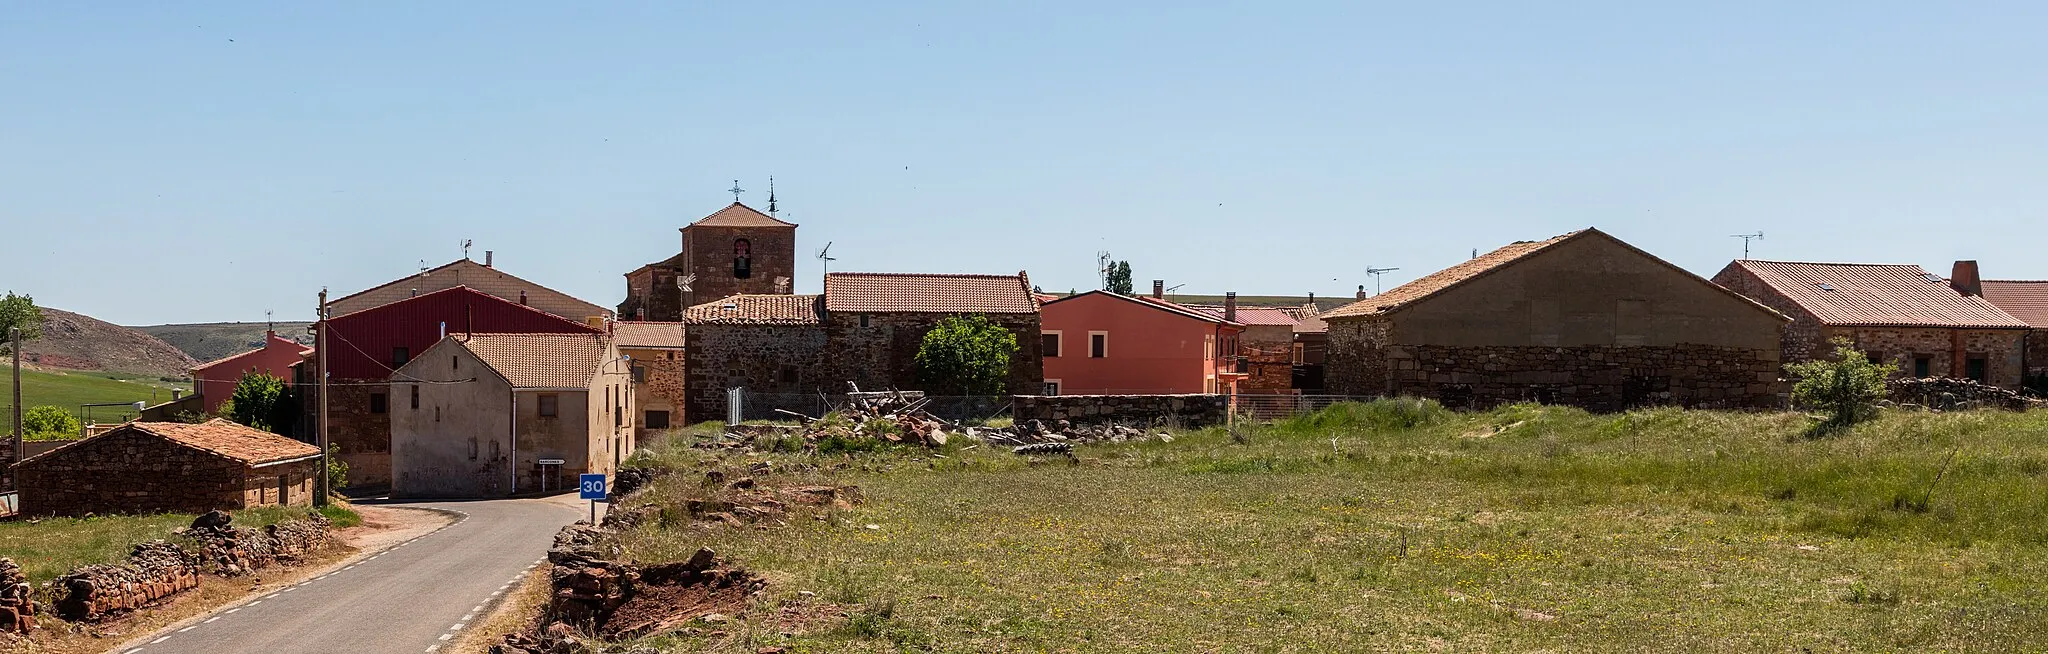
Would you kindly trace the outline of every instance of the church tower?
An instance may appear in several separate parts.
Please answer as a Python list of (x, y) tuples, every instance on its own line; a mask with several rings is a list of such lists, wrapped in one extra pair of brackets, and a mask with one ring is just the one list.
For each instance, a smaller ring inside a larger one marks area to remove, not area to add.
[(618, 308), (619, 317), (629, 320), (678, 322), (688, 307), (738, 294), (791, 294), (795, 275), (795, 225), (736, 202), (681, 229), (681, 253), (664, 261), (648, 265), (627, 274), (628, 297)]

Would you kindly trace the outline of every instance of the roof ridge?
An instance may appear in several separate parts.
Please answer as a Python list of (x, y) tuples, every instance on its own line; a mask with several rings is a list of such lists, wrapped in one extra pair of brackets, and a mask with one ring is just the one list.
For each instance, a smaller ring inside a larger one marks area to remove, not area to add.
[[(340, 298), (329, 300), (330, 305), (352, 299), (424, 275), (456, 266), (463, 263), (469, 263), (506, 276), (512, 279), (559, 295), (572, 301), (592, 307), (604, 312), (609, 312), (605, 308), (552, 288), (524, 278), (491, 265), (486, 265), (465, 257), (446, 264), (388, 281)], [(467, 285), (458, 285), (450, 288), (463, 287)]]
[(1868, 263), (1846, 262), (1833, 262), (1786, 260), (1742, 259), (1736, 259), (1733, 263), (1744, 264), (1756, 263), (1769, 264), (1790, 264), (1823, 266), (1862, 267), (1907, 267), (1925, 269), (1919, 264)]
[(853, 275), (866, 276), (932, 277), (965, 277), (999, 279), (1022, 279), (1022, 273), (1016, 274), (957, 273), (890, 272), (877, 272), (845, 271), (828, 273), (828, 277)]
[(440, 294), (461, 291), (516, 307), (560, 321), (590, 329), (588, 324), (541, 310), (532, 306), (519, 303), (463, 285), (457, 285), (451, 287), (400, 299), (389, 303), (373, 306), (337, 316), (332, 316), (326, 320), (331, 321), (356, 315), (406, 302), (419, 300)]

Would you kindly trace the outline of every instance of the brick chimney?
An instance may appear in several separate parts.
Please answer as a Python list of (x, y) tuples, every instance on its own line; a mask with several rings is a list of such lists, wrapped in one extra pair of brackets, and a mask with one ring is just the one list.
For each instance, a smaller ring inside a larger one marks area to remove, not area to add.
[(1237, 294), (1234, 292), (1227, 292), (1225, 297), (1224, 310), (1224, 317), (1226, 321), (1232, 322), (1236, 322), (1237, 316)]
[(1954, 262), (1950, 279), (1950, 285), (1957, 291), (1968, 296), (1982, 296), (1983, 290), (1979, 269), (1978, 262), (1974, 260), (1959, 260)]
[(521, 290), (519, 295), (518, 304), (524, 306), (528, 306), (528, 299), (526, 290)]
[(489, 250), (486, 250), (485, 255), (485, 260), (483, 265), (486, 267), (493, 267), (493, 251)]
[(1154, 279), (1153, 284), (1152, 297), (1155, 299), (1164, 299), (1164, 280)]

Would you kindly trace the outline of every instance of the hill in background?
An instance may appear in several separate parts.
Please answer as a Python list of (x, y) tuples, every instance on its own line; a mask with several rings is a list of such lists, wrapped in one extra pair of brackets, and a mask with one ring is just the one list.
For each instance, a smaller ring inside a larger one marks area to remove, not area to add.
[[(165, 342), (200, 362), (212, 361), (262, 346), (269, 322), (224, 322), (220, 323), (175, 324), (133, 327)], [(308, 345), (312, 345), (312, 337), (307, 332), (309, 322), (277, 322), (275, 328), (279, 335)]]
[(196, 361), (184, 352), (149, 334), (67, 311), (41, 307), (44, 318), (42, 336), (27, 343), (23, 349), (24, 362), (46, 369), (97, 371), (146, 374), (151, 376), (181, 378), (187, 376)]

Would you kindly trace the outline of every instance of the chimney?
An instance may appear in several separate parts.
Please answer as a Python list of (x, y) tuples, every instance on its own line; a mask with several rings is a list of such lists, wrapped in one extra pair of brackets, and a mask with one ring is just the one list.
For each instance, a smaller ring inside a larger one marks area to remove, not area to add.
[(1358, 287), (1355, 297), (1358, 299), (1364, 299), (1368, 297), (1364, 289), (1364, 287), (1361, 283)]
[(446, 321), (439, 322), (439, 330), (440, 334), (439, 338), (445, 339), (447, 335), (447, 325)]
[(519, 297), (518, 303), (523, 306), (528, 305), (528, 299), (526, 290), (521, 290)]
[(1956, 291), (1968, 296), (1982, 296), (1983, 292), (1982, 282), (1980, 277), (1978, 262), (1974, 260), (1959, 260), (1954, 262), (1950, 279), (1950, 284)]
[(493, 251), (489, 250), (486, 250), (485, 254), (484, 267), (493, 267)]
[(1234, 292), (1227, 292), (1225, 297), (1224, 312), (1225, 321), (1236, 322), (1237, 316), (1237, 294)]
[(176, 402), (182, 398), (183, 391), (179, 389), (171, 389), (172, 401)]
[(1164, 280), (1154, 279), (1153, 284), (1152, 297), (1155, 299), (1163, 299), (1164, 293)]

